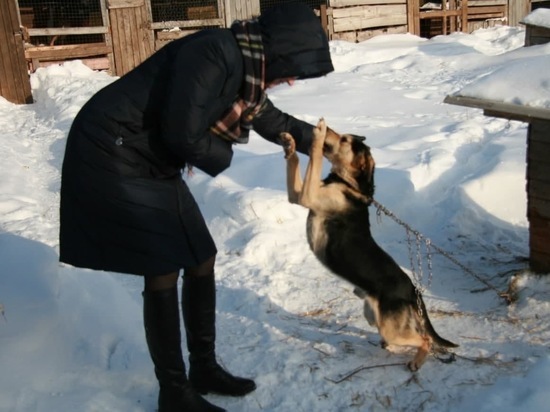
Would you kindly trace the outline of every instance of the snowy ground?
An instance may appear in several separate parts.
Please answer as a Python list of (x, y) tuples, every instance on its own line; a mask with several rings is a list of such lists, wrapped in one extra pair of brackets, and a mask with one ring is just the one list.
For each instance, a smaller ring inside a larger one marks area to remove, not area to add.
[[(483, 116), (481, 111), (441, 103), (445, 96), (476, 85), (505, 70), (509, 82), (485, 83), (482, 91), (492, 98), (522, 91), (521, 103), (550, 108), (550, 44), (523, 49), (524, 31), (520, 28), (501, 27), (426, 40), (410, 35), (381, 36), (359, 44), (334, 41), (331, 46), (336, 71), (323, 78), (297, 82), (293, 87), (281, 86), (270, 93), (271, 100), (282, 109), (314, 124), (321, 115), (334, 130), (365, 135), (377, 162), (375, 198), (444, 252), (428, 255), (422, 241), (408, 240), (405, 228), (372, 207), (371, 218), (375, 239), (426, 288), (425, 299), (434, 325), (441, 335), (460, 344), (452, 364), (433, 357), (414, 375), (403, 366), (412, 353), (403, 349), (389, 352), (379, 347), (379, 334), (363, 319), (361, 303), (351, 292), (352, 287), (323, 269), (309, 250), (305, 238), (306, 209), (287, 203), (282, 150), (254, 135), (249, 145), (237, 147), (232, 168), (214, 180), (199, 171), (187, 180), (202, 209), (218, 245), (218, 356), (233, 373), (255, 377), (259, 389), (242, 399), (207, 396), (210, 401), (233, 411), (376, 411), (381, 410), (464, 411), (539, 411), (548, 410), (550, 370), (549, 343), (550, 279), (527, 272), (528, 240), (525, 183), (526, 124)], [(141, 315), (141, 278), (79, 269), (58, 265), (58, 212), (60, 173), (66, 135), (75, 113), (94, 92), (114, 79), (106, 74), (93, 72), (77, 61), (41, 70), (32, 75), (34, 105), (16, 106), (0, 98), (0, 373), (0, 411), (155, 411), (157, 386), (145, 344)], [(514, 302), (508, 305), (498, 292), (514, 291)], [(522, 68), (537, 66), (528, 76)]]

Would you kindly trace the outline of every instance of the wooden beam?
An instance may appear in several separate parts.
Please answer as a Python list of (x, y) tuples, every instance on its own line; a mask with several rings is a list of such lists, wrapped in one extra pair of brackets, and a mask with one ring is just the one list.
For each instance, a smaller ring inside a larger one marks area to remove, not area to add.
[(106, 55), (112, 52), (111, 48), (103, 43), (91, 43), (89, 44), (66, 45), (60, 46), (52, 46), (30, 47), (25, 50), (25, 57), (28, 59), (51, 60), (60, 60), (68, 58), (74, 58), (92, 56)]
[(343, 8), (334, 8), (332, 12), (334, 28), (334, 32), (357, 30), (368, 28), (407, 24), (407, 12), (405, 4), (397, 4), (395, 5), (386, 5), (366, 6)]
[(209, 26), (223, 27), (224, 23), (223, 19), (218, 18), (216, 19), (194, 20), (168, 21), (151, 23), (150, 27), (154, 30), (163, 29), (169, 29), (177, 27), (184, 28), (202, 27)]
[(145, 4), (145, 0), (107, 0), (107, 5), (108, 9), (127, 8), (139, 7), (144, 5)]
[(501, 117), (515, 120), (519, 120), (529, 122), (532, 120), (537, 119), (550, 120), (550, 109), (526, 106), (485, 99), (463, 96), (455, 96), (446, 96), (443, 103), (445, 103), (468, 107), (476, 108), (485, 110), (486, 114), (490, 116)]
[(388, 4), (406, 4), (408, 0), (330, 0), (330, 7), (337, 7), (360, 6), (371, 5)]

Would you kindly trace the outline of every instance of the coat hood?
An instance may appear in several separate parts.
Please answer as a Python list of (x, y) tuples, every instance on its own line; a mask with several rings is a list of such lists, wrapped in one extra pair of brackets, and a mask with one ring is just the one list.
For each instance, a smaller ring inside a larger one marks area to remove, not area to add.
[(328, 40), (319, 19), (309, 7), (302, 3), (291, 3), (277, 6), (268, 10), (258, 18), (260, 25), (266, 61), (266, 82), (289, 77), (296, 77), (300, 79), (323, 76), (334, 70), (330, 55)]

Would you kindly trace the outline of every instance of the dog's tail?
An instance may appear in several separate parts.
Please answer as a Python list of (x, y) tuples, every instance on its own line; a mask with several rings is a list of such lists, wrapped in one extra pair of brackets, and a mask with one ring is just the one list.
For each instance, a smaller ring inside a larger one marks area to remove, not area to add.
[(421, 312), (425, 328), (428, 334), (432, 339), (435, 346), (441, 348), (455, 348), (460, 346), (452, 342), (441, 337), (435, 330), (429, 318), (423, 299), (420, 299), (421, 308)]

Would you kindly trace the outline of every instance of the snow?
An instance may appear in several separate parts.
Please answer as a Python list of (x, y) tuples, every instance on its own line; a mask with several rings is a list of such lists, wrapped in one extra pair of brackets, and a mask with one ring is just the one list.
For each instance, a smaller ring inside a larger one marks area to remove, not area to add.
[(550, 10), (546, 8), (538, 8), (526, 16), (522, 21), (523, 24), (537, 26), (541, 27), (550, 28)]
[[(375, 199), (424, 237), (408, 237), (406, 229), (387, 215), (371, 210), (373, 236), (425, 290), (424, 295), (434, 325), (441, 336), (460, 344), (453, 363), (432, 356), (417, 374), (407, 371), (404, 365), (412, 353), (404, 349), (382, 350), (378, 333), (362, 317), (362, 306), (349, 285), (326, 271), (309, 251), (305, 235), (306, 209), (287, 203), (283, 150), (252, 134), (250, 144), (237, 147), (232, 167), (214, 179), (197, 170), (193, 177), (185, 177), (203, 211), (219, 249), (217, 264), (217, 351), (221, 362), (233, 373), (254, 377), (259, 389), (242, 399), (207, 395), (210, 401), (232, 411), (330, 411), (353, 410), (541, 411), (548, 410), (550, 278), (528, 272), (528, 228), (525, 185), (526, 123), (484, 116), (481, 110), (443, 104), (444, 96), (470, 90), (481, 97), (549, 107), (549, 45), (523, 47), (525, 29), (502, 26), (467, 34), (457, 33), (428, 40), (410, 35), (385, 35), (357, 44), (336, 41), (330, 42), (336, 71), (323, 78), (299, 81), (292, 87), (280, 86), (269, 93), (276, 106), (314, 124), (321, 115), (334, 130), (365, 135), (377, 162)], [(31, 78), (35, 104), (19, 106), (0, 100), (0, 411), (155, 411), (158, 387), (146, 347), (141, 316), (142, 279), (131, 276), (79, 269), (58, 264), (58, 213), (60, 170), (67, 131), (80, 106), (97, 90), (115, 79), (75, 61), (38, 70)], [(516, 299), (509, 305), (497, 292), (514, 291)], [(435, 247), (428, 255), (423, 239), (429, 238)], [(308, 158), (301, 155), (303, 169)]]

